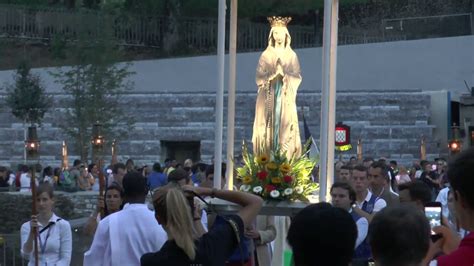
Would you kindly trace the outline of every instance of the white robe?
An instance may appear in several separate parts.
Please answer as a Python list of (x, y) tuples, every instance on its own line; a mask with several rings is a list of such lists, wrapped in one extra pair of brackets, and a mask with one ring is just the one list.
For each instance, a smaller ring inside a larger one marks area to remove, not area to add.
[(154, 213), (147, 208), (146, 204), (126, 204), (123, 210), (110, 215), (103, 219), (99, 224), (95, 234), (93, 242), (90, 248), (84, 255), (84, 266), (95, 265), (140, 265), (140, 259), (143, 254), (160, 250), (162, 246), (167, 240), (167, 234), (155, 219)]

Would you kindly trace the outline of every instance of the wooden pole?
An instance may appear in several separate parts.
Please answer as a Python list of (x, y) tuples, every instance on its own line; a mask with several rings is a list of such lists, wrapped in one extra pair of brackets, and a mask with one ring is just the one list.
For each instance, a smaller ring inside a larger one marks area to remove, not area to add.
[(112, 157), (111, 158), (111, 164), (112, 166), (118, 162), (117, 155), (116, 142), (115, 138), (112, 143), (111, 152)]
[[(105, 183), (105, 179), (102, 167), (102, 159), (99, 158), (98, 160), (99, 178), (99, 198), (103, 198), (106, 184)], [(105, 211), (103, 207), (101, 207), (99, 211), (101, 219), (105, 216)]]
[[(33, 215), (37, 215), (37, 211), (36, 200), (37, 197), (36, 192), (36, 184), (35, 177), (36, 167), (34, 164), (32, 167), (32, 173), (30, 181), (31, 181), (30, 185), (32, 194), (32, 213)], [(34, 240), (34, 248), (35, 266), (39, 266), (38, 244), (38, 232), (37, 227), (35, 227), (33, 232)]]
[(359, 137), (357, 144), (357, 157), (358, 163), (362, 163), (363, 161), (363, 156), (362, 145), (362, 141)]
[(68, 153), (67, 146), (65, 141), (63, 141), (62, 148), (62, 168), (63, 170), (67, 170), (68, 168)]
[(421, 140), (420, 149), (421, 160), (426, 160), (426, 147), (425, 136), (422, 136)]

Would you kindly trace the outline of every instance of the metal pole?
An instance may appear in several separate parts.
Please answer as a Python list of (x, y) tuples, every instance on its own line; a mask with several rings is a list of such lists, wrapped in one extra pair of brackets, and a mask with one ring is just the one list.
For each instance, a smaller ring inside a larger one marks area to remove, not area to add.
[(226, 0), (219, 0), (218, 13), (218, 38), (217, 61), (217, 66), (218, 76), (217, 81), (216, 104), (216, 122), (215, 139), (214, 162), (214, 176), (213, 187), (220, 189), (221, 187), (221, 174), (222, 152), (222, 144), (223, 122), (223, 103), (224, 81), (225, 43), (225, 22)]
[(233, 190), (233, 174), (234, 164), (233, 160), (234, 154), (234, 145), (235, 123), (235, 101), (236, 79), (236, 61), (237, 39), (237, 16), (238, 0), (231, 0), (230, 21), (229, 46), (229, 77), (228, 100), (227, 132), (227, 166), (226, 170), (227, 190)]
[(320, 201), (326, 201), (326, 197), (334, 179), (334, 153), (335, 115), (336, 93), (337, 45), (338, 4), (338, 0), (324, 0), (324, 19), (323, 42), (323, 66), (321, 104), (321, 136), (320, 140), (321, 150), (320, 188)]

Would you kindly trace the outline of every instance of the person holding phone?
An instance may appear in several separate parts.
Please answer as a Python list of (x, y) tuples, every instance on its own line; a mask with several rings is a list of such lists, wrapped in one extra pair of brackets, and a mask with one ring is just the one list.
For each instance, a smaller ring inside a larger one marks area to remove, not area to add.
[(465, 230), (470, 232), (461, 241), (458, 234), (446, 226), (440, 226), (433, 228), (434, 232), (441, 235), (441, 239), (435, 242), (427, 256), (431, 260), (437, 252), (441, 251), (446, 255), (438, 257), (436, 260), (438, 266), (470, 266), (474, 265), (474, 195), (473, 191), (474, 185), (474, 148), (469, 148), (456, 156), (449, 164), (447, 174), (451, 187), (454, 198), (454, 204), (455, 214), (460, 227)]

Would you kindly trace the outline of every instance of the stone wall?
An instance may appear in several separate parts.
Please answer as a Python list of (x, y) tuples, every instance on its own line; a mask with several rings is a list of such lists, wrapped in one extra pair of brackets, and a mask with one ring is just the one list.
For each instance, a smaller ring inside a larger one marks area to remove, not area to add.
[[(357, 139), (362, 138), (364, 145), (364, 155), (378, 157), (382, 156), (398, 160), (409, 161), (419, 157), (419, 144), (422, 134), (428, 139), (427, 150), (431, 157), (437, 156), (439, 144), (431, 138), (434, 126), (430, 124), (430, 95), (422, 92), (341, 92), (337, 94), (336, 120), (351, 125), (353, 151), (347, 152), (345, 156), (354, 155)], [(196, 141), (200, 143), (200, 159), (209, 162), (214, 152), (215, 108), (215, 93), (203, 92), (184, 93), (138, 93), (126, 95), (122, 101), (128, 112), (132, 113), (136, 119), (135, 128), (128, 139), (118, 140), (118, 152), (122, 161), (132, 157), (135, 161), (149, 164), (158, 160), (162, 162), (167, 154), (160, 141)], [(61, 144), (64, 139), (71, 144), (71, 139), (64, 135), (59, 128), (62, 113), (69, 105), (67, 95), (54, 95), (54, 104), (52, 110), (47, 113), (42, 127), (38, 132), (41, 143), (41, 163), (46, 164), (59, 165), (61, 158)], [(23, 157), (23, 125), (10, 114), (6, 107), (0, 110), (0, 164), (8, 164), (21, 162)], [(256, 93), (240, 92), (236, 97), (235, 136), (235, 151), (239, 151), (242, 140), (251, 141)], [(304, 142), (303, 113), (315, 139), (319, 140), (320, 108), (320, 93), (300, 91), (297, 97), (298, 112), (302, 139)], [(70, 162), (79, 154), (69, 145)], [(224, 128), (224, 153), (225, 151), (226, 128)], [(0, 104), (5, 103), (2, 96)], [(225, 111), (224, 120), (228, 117)]]
[[(30, 219), (31, 213), (31, 193), (27, 192), (2, 192), (0, 195), (0, 205), (2, 210), (0, 213), (0, 233), (4, 233), (8, 234), (19, 231), (22, 224)], [(73, 193), (61, 192), (55, 191), (55, 205), (54, 212), (59, 216), (67, 220), (75, 219), (89, 216), (96, 207), (98, 192), (75, 192)]]

